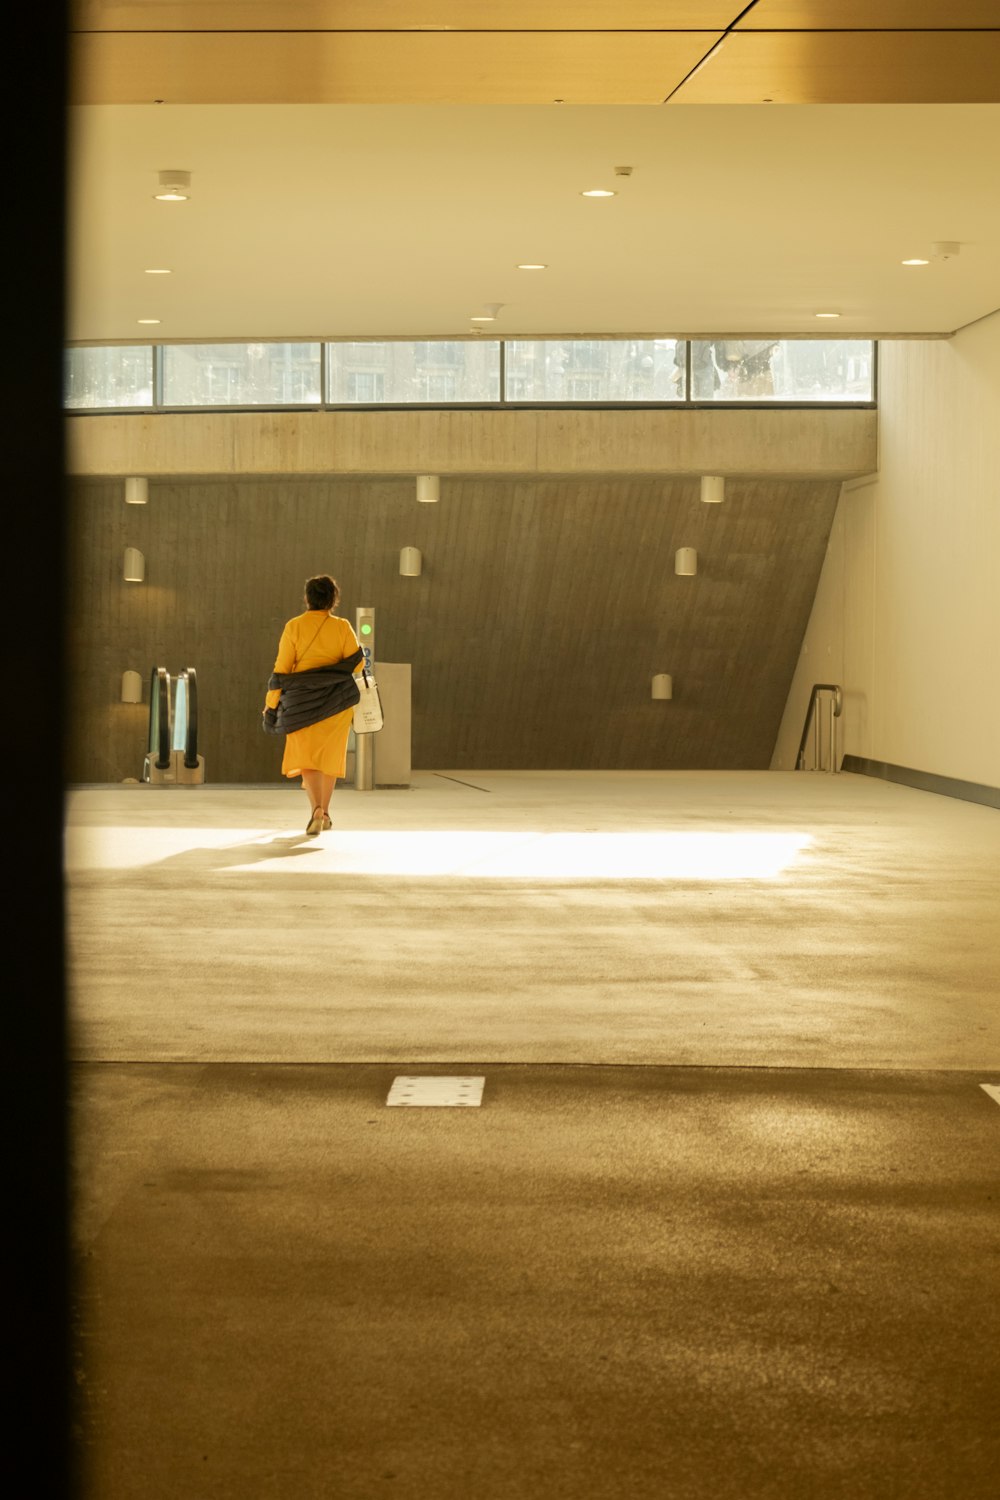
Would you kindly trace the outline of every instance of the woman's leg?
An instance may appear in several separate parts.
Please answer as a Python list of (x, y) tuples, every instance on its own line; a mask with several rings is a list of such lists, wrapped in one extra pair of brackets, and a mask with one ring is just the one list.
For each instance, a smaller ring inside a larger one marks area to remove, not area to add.
[(310, 812), (310, 828), (314, 821), (314, 815), (319, 811), (323, 828), (330, 827), (329, 812), (329, 805), (336, 782), (336, 778), (311, 768), (303, 768), (301, 772), (303, 788), (309, 800)]
[(323, 779), (322, 773), (312, 768), (303, 768), (301, 772), (303, 789), (309, 801), (310, 817), (306, 830), (307, 834), (313, 836), (322, 830), (326, 815), (322, 807)]
[(322, 805), (322, 773), (312, 768), (305, 768), (301, 770), (302, 782), (302, 788), (308, 798), (310, 811)]
[(324, 821), (323, 826), (325, 831), (332, 826), (329, 816), (329, 805), (336, 783), (336, 777), (322, 774), (321, 781), (321, 799), (318, 805), (322, 808)]

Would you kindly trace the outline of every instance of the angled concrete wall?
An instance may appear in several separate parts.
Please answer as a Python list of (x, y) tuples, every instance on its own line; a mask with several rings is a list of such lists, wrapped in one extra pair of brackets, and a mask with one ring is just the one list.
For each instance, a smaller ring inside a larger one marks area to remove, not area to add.
[[(283, 621), (301, 609), (302, 582), (312, 572), (331, 571), (344, 589), (340, 612), (352, 621), (358, 604), (377, 607), (375, 659), (413, 664), (413, 764), (417, 769), (767, 768), (822, 563), (839, 489), (837, 480), (729, 479), (723, 504), (703, 504), (697, 478), (443, 478), (438, 504), (419, 504), (412, 477), (154, 478), (145, 506), (127, 505), (121, 479), (77, 480), (72, 484), (72, 736), (68, 772), (72, 782), (113, 782), (141, 774), (148, 720), (148, 681), (153, 666), (198, 671), (201, 751), (211, 782), (252, 783), (278, 780), (279, 745), (260, 731), (260, 708)], [(120, 703), (121, 676), (126, 669), (141, 672), (145, 704)], [(125, 583), (121, 567), (126, 546), (144, 553), (145, 582)], [(421, 576), (401, 577), (398, 555), (408, 545), (423, 553)], [(677, 576), (674, 555), (681, 546), (697, 549), (697, 575)], [(673, 675), (673, 700), (653, 701), (650, 683), (658, 672)]]
[[(329, 570), (343, 583), (343, 613), (368, 603), (381, 610), (377, 656), (413, 667), (413, 763), (416, 768), (764, 768), (768, 765), (820, 568), (840, 482), (875, 466), (876, 413), (867, 409), (682, 410), (545, 410), (241, 412), (79, 415), (68, 418), (74, 659), (68, 775), (73, 782), (107, 782), (141, 774), (148, 707), (119, 702), (122, 672), (197, 669), (207, 779), (240, 783), (274, 780), (279, 757), (259, 731), (259, 704), (282, 622), (300, 609), (302, 579)], [(698, 474), (727, 475), (723, 505), (700, 503)], [(418, 579), (401, 579), (397, 560), (404, 545), (421, 548), (425, 569)], [(137, 547), (147, 559), (144, 584), (123, 582), (124, 548)], [(125, 505), (123, 474), (149, 477), (149, 505)], [(417, 503), (415, 474), (441, 474), (441, 502)], [(684, 545), (700, 554), (695, 578), (677, 577), (673, 553)], [(671, 703), (651, 701), (650, 681), (659, 672), (675, 679)]]

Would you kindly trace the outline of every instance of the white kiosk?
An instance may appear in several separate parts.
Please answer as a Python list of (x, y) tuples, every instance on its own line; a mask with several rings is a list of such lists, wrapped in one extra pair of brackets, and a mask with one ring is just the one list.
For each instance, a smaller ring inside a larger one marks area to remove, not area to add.
[(375, 665), (375, 611), (373, 607), (357, 607), (355, 631), (365, 655), (365, 665), (377, 682), (384, 722), (378, 733), (355, 735), (353, 729), (349, 738), (347, 776), (358, 790), (409, 787), (411, 778), (411, 664), (380, 662)]

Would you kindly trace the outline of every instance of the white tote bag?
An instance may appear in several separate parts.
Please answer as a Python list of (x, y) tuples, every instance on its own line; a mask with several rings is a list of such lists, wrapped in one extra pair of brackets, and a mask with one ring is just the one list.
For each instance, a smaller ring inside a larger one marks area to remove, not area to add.
[(373, 675), (365, 668), (356, 678), (361, 697), (354, 707), (353, 720), (353, 727), (355, 735), (379, 731), (383, 726), (383, 714), (376, 682)]

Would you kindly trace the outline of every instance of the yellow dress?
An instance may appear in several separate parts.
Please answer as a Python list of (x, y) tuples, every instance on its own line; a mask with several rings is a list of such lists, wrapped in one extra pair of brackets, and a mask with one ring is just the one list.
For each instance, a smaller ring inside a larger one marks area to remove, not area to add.
[[(324, 610), (309, 610), (288, 621), (283, 629), (274, 666), (275, 673), (286, 674), (337, 663), (357, 651), (359, 643), (353, 629), (347, 621)], [(314, 724), (286, 735), (281, 770), (286, 777), (299, 777), (304, 769), (313, 769), (334, 777), (345, 776), (348, 737), (353, 721), (353, 707)], [(266, 694), (266, 707), (277, 707), (281, 692), (273, 690)]]

